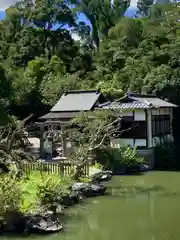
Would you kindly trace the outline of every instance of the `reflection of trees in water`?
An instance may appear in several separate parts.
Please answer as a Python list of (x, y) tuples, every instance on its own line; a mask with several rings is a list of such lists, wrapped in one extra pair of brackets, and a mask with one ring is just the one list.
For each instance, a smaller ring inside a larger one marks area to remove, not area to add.
[(149, 197), (147, 198), (152, 198), (156, 196), (169, 197), (175, 197), (180, 196), (180, 191), (178, 192), (179, 191), (174, 192), (169, 189), (166, 188), (158, 185), (150, 186), (151, 187), (144, 186), (132, 185), (124, 186), (122, 185), (121, 187), (113, 186), (109, 186), (108, 188), (108, 192), (109, 196), (114, 197), (135, 197), (145, 195)]

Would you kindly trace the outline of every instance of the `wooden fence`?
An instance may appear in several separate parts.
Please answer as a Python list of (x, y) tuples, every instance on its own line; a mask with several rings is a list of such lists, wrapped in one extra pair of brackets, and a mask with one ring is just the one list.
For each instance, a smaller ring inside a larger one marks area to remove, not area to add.
[[(72, 163), (57, 163), (51, 162), (53, 163), (48, 162), (44, 162), (38, 163), (39, 162), (34, 163), (28, 162), (23, 164), (23, 169), (26, 174), (28, 174), (32, 171), (37, 171), (51, 173), (63, 175), (68, 175), (72, 174), (75, 169), (76, 166)], [(86, 164), (84, 167), (83, 171), (85, 175), (85, 176), (89, 176), (89, 164)]]

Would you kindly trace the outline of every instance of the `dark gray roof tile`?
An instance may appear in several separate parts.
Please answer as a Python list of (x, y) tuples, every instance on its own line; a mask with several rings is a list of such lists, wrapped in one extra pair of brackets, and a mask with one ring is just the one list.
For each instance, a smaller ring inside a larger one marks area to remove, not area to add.
[(60, 99), (51, 110), (51, 112), (73, 111), (86, 111), (91, 110), (101, 95), (102, 94), (95, 90), (88, 90), (86, 91), (69, 91), (62, 95), (62, 96)]
[(111, 103), (107, 104), (103, 106), (99, 106), (99, 108), (104, 109), (135, 109), (142, 108), (140, 109), (155, 108), (168, 108), (177, 107), (177, 105), (171, 103), (163, 100), (154, 96), (150, 95), (142, 95), (138, 94), (128, 93), (122, 98)]
[(149, 105), (147, 103), (143, 103), (136, 101), (128, 103), (126, 103), (114, 102), (108, 105), (102, 107), (102, 109), (134, 109), (138, 108), (143, 109), (149, 108)]
[(153, 98), (147, 97), (142, 98), (138, 97), (131, 97), (135, 100), (143, 102), (142, 101), (146, 102), (144, 101), (146, 101), (151, 104), (155, 107), (159, 108), (160, 107), (177, 107), (176, 105), (169, 102), (163, 100), (159, 98), (151, 97)]

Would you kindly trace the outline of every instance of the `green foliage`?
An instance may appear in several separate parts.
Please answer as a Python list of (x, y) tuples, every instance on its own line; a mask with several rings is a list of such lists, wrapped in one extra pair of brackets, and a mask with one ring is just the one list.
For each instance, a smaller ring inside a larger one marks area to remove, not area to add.
[(32, 171), (29, 175), (24, 177), (21, 181), (21, 186), (23, 194), (23, 201), (21, 207), (21, 211), (23, 212), (32, 211), (36, 211), (41, 207), (51, 207), (52, 205), (60, 203), (61, 199), (61, 197), (68, 194), (69, 192), (69, 188), (72, 183), (71, 179), (67, 177), (63, 177), (56, 174), (50, 174), (44, 173), (46, 172), (41, 173), (38, 171)]
[(41, 205), (50, 205), (58, 203), (60, 203), (61, 197), (62, 197), (70, 193), (69, 186), (70, 188), (70, 180), (69, 182), (66, 178), (62, 177), (57, 178), (55, 175), (51, 174), (50, 177), (48, 174), (44, 174), (44, 172), (42, 176), (41, 174), (41, 180), (38, 184), (37, 187), (37, 195)]
[(113, 98), (111, 97), (116, 98), (114, 97), (118, 98), (122, 97), (124, 94), (123, 90), (115, 87), (114, 85), (113, 87), (113, 83), (109, 82), (100, 81), (97, 85), (97, 89), (101, 89), (100, 90), (103, 94), (109, 98)]
[(86, 177), (80, 177), (79, 180), (80, 182), (85, 183), (90, 183), (91, 181), (91, 179)]
[(116, 133), (119, 128), (120, 124), (120, 119), (119, 112), (113, 110), (111, 111), (101, 111), (97, 110), (92, 112), (83, 112), (76, 117), (72, 120), (69, 130), (67, 127), (66, 132), (67, 136), (68, 136), (73, 144), (72, 151), (71, 149), (70, 155), (71, 159), (76, 163), (76, 169), (74, 174), (74, 178), (77, 179), (82, 176), (83, 172), (83, 167), (89, 163), (89, 158), (97, 148), (102, 148), (102, 146), (106, 145), (109, 140), (109, 137)]
[[(175, 103), (180, 104), (179, 57), (180, 42), (179, 19), (180, 15), (179, 4), (155, 4), (151, 7), (151, 1), (139, 0), (138, 5), (140, 11), (146, 18), (128, 18), (122, 16), (129, 5), (129, 1), (112, 1), (88, 0), (72, 0), (73, 5), (69, 6), (69, 2), (62, 0), (42, 1), (38, 0), (34, 1), (28, 0), (19, 2), (7, 10), (7, 15), (4, 21), (0, 21), (0, 85), (1, 105), (11, 113), (22, 119), (31, 113), (40, 116), (47, 112), (61, 96), (66, 89), (86, 89), (99, 88), (110, 99), (119, 98), (128, 90), (140, 93), (154, 93)], [(92, 31), (84, 22), (76, 23), (77, 13), (85, 13), (92, 26)], [(80, 34), (81, 41), (73, 41), (70, 31)], [(64, 29), (66, 25), (70, 26), (70, 30)]]
[(113, 148), (105, 149), (98, 149), (96, 152), (96, 157), (100, 163), (101, 164), (102, 164), (104, 168), (109, 170), (110, 168), (114, 173), (121, 171), (123, 168), (136, 165), (143, 162), (143, 158), (139, 157), (136, 151), (136, 148), (132, 149), (128, 147), (122, 147), (118, 149)]
[(153, 0), (138, 0), (137, 3), (138, 13), (142, 15), (143, 16), (149, 16), (150, 14), (150, 10), (154, 2)]
[(123, 2), (115, 0), (113, 3), (109, 0), (71, 0), (71, 2), (75, 3), (75, 12), (80, 13), (78, 12), (84, 13), (90, 22), (92, 26), (92, 39), (94, 43), (98, 48), (101, 40), (105, 38), (107, 38), (109, 29), (115, 25), (124, 14), (130, 4), (130, 1), (128, 0), (123, 1)]
[(8, 174), (1, 174), (0, 177), (0, 218), (5, 219), (8, 217), (8, 214), (19, 212), (21, 204), (22, 198), (22, 191), (20, 185), (20, 184), (12, 175)]
[(96, 161), (92, 166), (97, 169), (102, 170), (103, 170), (103, 165)]
[(121, 147), (119, 151), (120, 155), (120, 164), (124, 165), (133, 166), (133, 165), (138, 163), (138, 164), (143, 162), (143, 158), (139, 157), (136, 151), (136, 148), (125, 147)]

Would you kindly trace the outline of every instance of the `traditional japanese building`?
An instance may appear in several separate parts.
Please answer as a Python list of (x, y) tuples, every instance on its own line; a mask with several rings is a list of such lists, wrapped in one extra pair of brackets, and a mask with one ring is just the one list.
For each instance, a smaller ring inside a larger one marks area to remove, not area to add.
[(74, 118), (78, 116), (79, 113), (83, 111), (83, 112), (92, 111), (100, 105), (106, 101), (105, 98), (101, 92), (97, 90), (77, 90), (73, 91), (67, 91), (63, 94), (59, 100), (50, 111), (50, 112), (43, 116), (39, 118), (39, 122), (35, 123), (40, 127), (40, 154), (43, 159), (44, 153), (44, 143), (46, 138), (49, 133), (54, 131), (55, 132), (61, 136), (62, 157), (66, 156), (68, 149), (71, 144), (63, 137), (63, 128), (66, 126), (67, 122)]
[(50, 111), (49, 113), (45, 115), (40, 118), (41, 121), (51, 121), (55, 120), (57, 121), (59, 120), (64, 122), (68, 121), (77, 116), (80, 112), (84, 111), (84, 112), (88, 111), (92, 111), (102, 103), (106, 101), (103, 95), (100, 91), (96, 90), (75, 90), (73, 91), (67, 91), (63, 94), (59, 100)]
[[(123, 132), (118, 136), (110, 140), (110, 146), (117, 148), (124, 146), (137, 147), (137, 150), (144, 156), (148, 155), (152, 157), (153, 155), (153, 148), (162, 141), (167, 140), (173, 140), (172, 128), (173, 108), (178, 106), (158, 98), (152, 95), (143, 95), (132, 93), (128, 93), (120, 99), (108, 103), (103, 94), (96, 90), (83, 90), (81, 91), (69, 91), (65, 92), (49, 113), (41, 117), (42, 124), (40, 124), (41, 128), (50, 125), (61, 125), (61, 127), (68, 121), (77, 116), (82, 111), (92, 111), (96, 109), (107, 110), (119, 110), (119, 114), (122, 116), (121, 129)], [(42, 139), (41, 141), (43, 147)]]
[(117, 138), (111, 139), (111, 146), (117, 148), (124, 146), (137, 147), (138, 152), (142, 155), (148, 157), (150, 162), (153, 162), (153, 149), (157, 144), (167, 140), (173, 141), (172, 127), (173, 113), (173, 108), (178, 107), (171, 103), (158, 98), (152, 95), (143, 95), (132, 93), (128, 93), (122, 98), (117, 100), (103, 105), (100, 109), (112, 109), (119, 110), (122, 117), (121, 130), (125, 130)]

